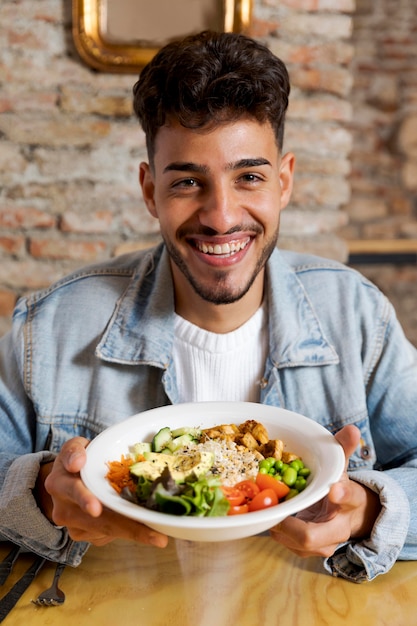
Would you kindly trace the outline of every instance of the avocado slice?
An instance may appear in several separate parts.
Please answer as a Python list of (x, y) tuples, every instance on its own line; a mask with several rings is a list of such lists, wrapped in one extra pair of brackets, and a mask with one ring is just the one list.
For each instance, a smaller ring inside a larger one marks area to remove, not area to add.
[(214, 462), (214, 454), (211, 452), (194, 450), (189, 454), (168, 455), (154, 452), (145, 453), (145, 461), (138, 462), (130, 467), (130, 472), (137, 477), (141, 476), (149, 480), (153, 481), (160, 477), (167, 466), (173, 479), (177, 482), (184, 482), (189, 478), (194, 475), (198, 477), (205, 475), (211, 468)]

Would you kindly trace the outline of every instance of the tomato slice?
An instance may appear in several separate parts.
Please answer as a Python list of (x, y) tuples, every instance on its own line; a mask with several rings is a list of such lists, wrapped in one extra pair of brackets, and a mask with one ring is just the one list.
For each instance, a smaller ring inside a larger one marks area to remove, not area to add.
[(249, 509), (248, 504), (241, 504), (243, 505), (239, 505), (231, 506), (228, 512), (228, 515), (238, 515), (246, 513), (250, 512), (249, 511)]
[(248, 505), (249, 512), (261, 510), (278, 504), (278, 498), (276, 492), (272, 489), (264, 489), (259, 492)]
[(236, 489), (236, 487), (222, 486), (222, 490), (225, 497), (229, 502), (232, 507), (242, 505), (245, 501), (245, 496), (243, 492)]
[(247, 502), (251, 500), (260, 492), (260, 488), (254, 480), (248, 480), (244, 480), (236, 484), (234, 487), (238, 490), (243, 493)]
[(278, 480), (272, 476), (267, 474), (258, 473), (256, 479), (256, 483), (260, 490), (271, 489), (276, 493), (279, 500), (283, 498), (290, 492), (290, 487), (281, 481)]

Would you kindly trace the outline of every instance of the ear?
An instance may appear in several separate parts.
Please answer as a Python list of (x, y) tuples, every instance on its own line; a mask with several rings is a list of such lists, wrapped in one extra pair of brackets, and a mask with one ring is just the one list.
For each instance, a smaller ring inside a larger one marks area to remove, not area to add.
[(295, 157), (293, 153), (287, 153), (282, 157), (281, 161), (279, 179), (280, 177), (281, 197), (281, 209), (284, 209), (288, 204), (290, 200), (292, 192), (293, 186), (294, 177), (295, 161)]
[(148, 163), (142, 162), (139, 167), (139, 182), (142, 190), (142, 194), (146, 205), (149, 212), (152, 216), (156, 218), (158, 217), (155, 204), (155, 189), (154, 178), (150, 167)]

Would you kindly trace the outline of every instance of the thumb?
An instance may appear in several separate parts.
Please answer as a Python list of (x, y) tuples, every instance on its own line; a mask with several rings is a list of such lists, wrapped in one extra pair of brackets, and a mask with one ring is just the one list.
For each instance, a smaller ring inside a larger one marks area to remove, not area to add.
[(66, 471), (73, 473), (78, 473), (85, 463), (86, 459), (86, 448), (89, 442), (88, 440), (82, 437), (75, 437), (64, 444), (59, 455), (61, 461)]
[(347, 469), (349, 458), (353, 453), (359, 444), (361, 434), (359, 429), (353, 425), (348, 425), (344, 427), (335, 435), (335, 439), (340, 443), (343, 448), (345, 455), (346, 459), (345, 470)]

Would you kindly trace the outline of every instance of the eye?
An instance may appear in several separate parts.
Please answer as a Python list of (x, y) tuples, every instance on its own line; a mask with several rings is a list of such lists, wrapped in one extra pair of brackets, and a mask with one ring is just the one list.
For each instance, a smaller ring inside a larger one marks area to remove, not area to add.
[(239, 178), (239, 182), (240, 181), (247, 184), (254, 184), (260, 182), (262, 182), (264, 179), (262, 175), (253, 173), (254, 172), (243, 173)]
[(189, 177), (191, 178), (180, 179), (182, 180), (176, 181), (171, 185), (175, 188), (192, 188), (197, 187), (199, 183), (198, 182), (195, 178)]

